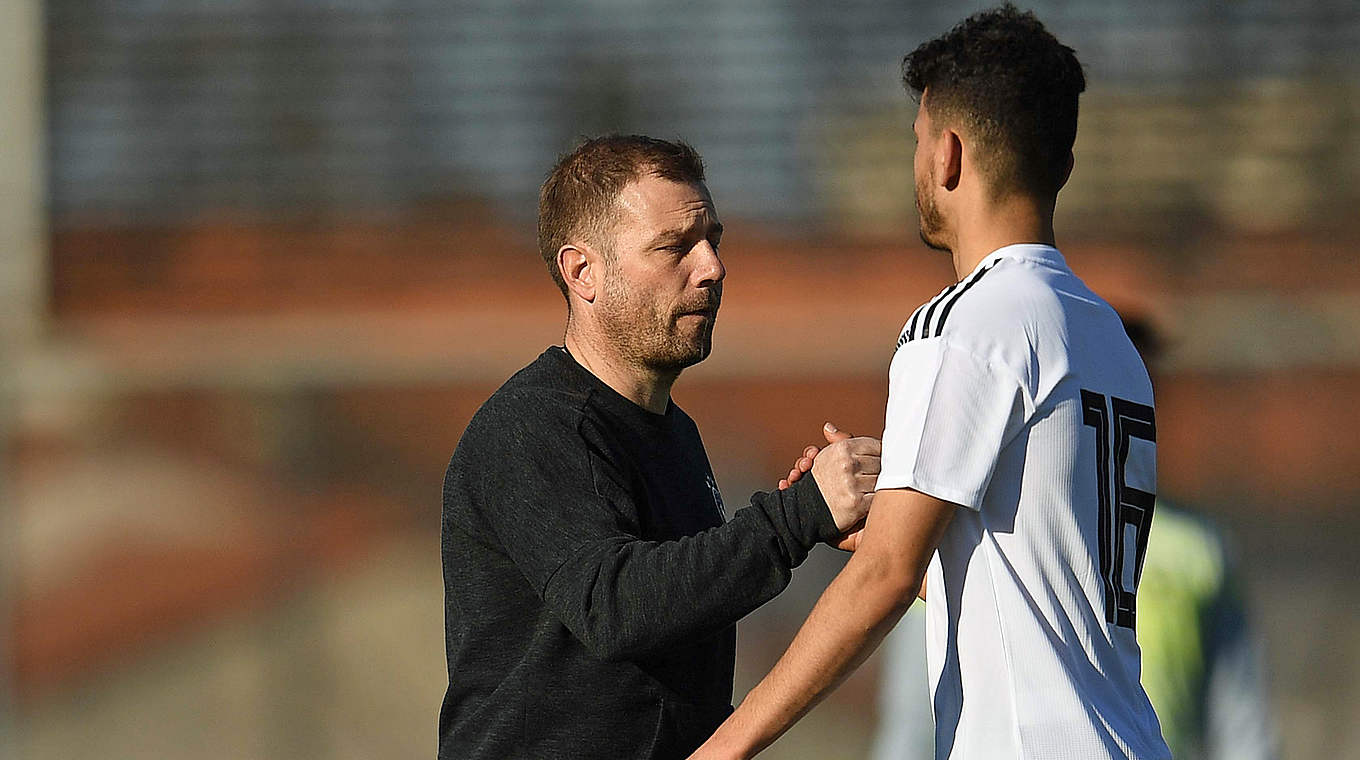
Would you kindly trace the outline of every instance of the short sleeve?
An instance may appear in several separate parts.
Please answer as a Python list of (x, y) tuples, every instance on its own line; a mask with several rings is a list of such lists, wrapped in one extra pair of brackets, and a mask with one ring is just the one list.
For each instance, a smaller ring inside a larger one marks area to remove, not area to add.
[(1001, 450), (1024, 422), (1025, 409), (1023, 389), (1018, 379), (1001, 368), (997, 368), (943, 338), (909, 341), (900, 346), (891, 364), (888, 400), (883, 440), (882, 471), (876, 484), (879, 489), (908, 488), (975, 510), (980, 508)]

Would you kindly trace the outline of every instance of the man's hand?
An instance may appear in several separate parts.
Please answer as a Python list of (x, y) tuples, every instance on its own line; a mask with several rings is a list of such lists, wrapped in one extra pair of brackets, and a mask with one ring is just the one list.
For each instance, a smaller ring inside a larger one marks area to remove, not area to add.
[[(821, 451), (818, 447), (810, 445), (802, 452), (802, 456), (795, 463), (787, 477), (779, 481), (778, 487), (781, 491), (800, 479), (802, 475), (811, 470), (818, 455)], [(858, 547), (865, 521), (861, 519), (853, 525), (835, 542), (831, 544), (838, 549), (849, 552), (855, 551)], [(851, 435), (836, 428), (831, 422), (824, 424), (823, 432), (829, 444), (852, 439)]]
[[(783, 490), (788, 488), (792, 483), (796, 482), (807, 472), (812, 468), (814, 460), (820, 449), (816, 446), (809, 445), (804, 450), (801, 456), (795, 463), (787, 476), (778, 482), (778, 489)], [(835, 435), (848, 439), (849, 435), (838, 431)]]
[(839, 529), (844, 532), (861, 525), (868, 512), (880, 467), (881, 441), (870, 437), (851, 437), (828, 422), (823, 429), (828, 445), (812, 457), (811, 471)]

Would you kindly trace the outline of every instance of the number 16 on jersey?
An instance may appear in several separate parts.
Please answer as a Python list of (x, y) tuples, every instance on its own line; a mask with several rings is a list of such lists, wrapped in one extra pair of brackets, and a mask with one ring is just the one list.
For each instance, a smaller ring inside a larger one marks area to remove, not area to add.
[(1133, 629), (1135, 618), (1135, 595), (1143, 564), (1154, 507), (1155, 494), (1129, 485), (1126, 477), (1131, 471), (1143, 474), (1147, 485), (1152, 485), (1155, 469), (1155, 445), (1132, 446), (1135, 439), (1155, 444), (1156, 436), (1153, 407), (1081, 389), (1084, 425), (1095, 428), (1098, 499), (1100, 571), (1104, 588), (1105, 613), (1108, 623)]

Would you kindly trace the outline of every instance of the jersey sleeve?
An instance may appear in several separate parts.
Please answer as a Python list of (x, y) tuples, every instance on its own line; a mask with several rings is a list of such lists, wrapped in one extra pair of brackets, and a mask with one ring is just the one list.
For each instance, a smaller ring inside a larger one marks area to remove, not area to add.
[(1023, 386), (1016, 376), (1005, 368), (995, 366), (954, 343), (947, 337), (904, 342), (895, 355), (890, 368), (889, 392), (883, 440), (882, 470), (877, 482), (877, 489), (908, 488), (975, 510), (980, 509), (1001, 450), (1024, 422), (1025, 408)]

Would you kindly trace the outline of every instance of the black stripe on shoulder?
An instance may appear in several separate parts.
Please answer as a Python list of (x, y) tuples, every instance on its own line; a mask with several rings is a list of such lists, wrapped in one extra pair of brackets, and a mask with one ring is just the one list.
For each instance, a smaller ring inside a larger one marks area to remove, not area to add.
[(929, 333), (929, 322), (931, 314), (941, 300), (950, 294), (960, 283), (953, 283), (945, 288), (939, 293), (928, 301), (922, 304), (914, 311), (898, 341), (898, 347), (919, 337), (926, 337)]
[(915, 311), (909, 321), (906, 329), (902, 335), (908, 341), (913, 340), (917, 334), (917, 328), (922, 314), (927, 307), (929, 302), (919, 306)]
[(912, 341), (919, 335), (918, 328), (922, 327), (922, 316), (935, 301), (947, 293), (947, 290), (937, 295), (930, 300), (917, 307), (908, 320), (896, 343), (896, 348), (900, 348), (908, 342)]
[(960, 283), (956, 282), (947, 287), (931, 301), (923, 317), (923, 322), (918, 336), (923, 338), (930, 336), (930, 323), (935, 311), (944, 300), (958, 287)]
[(999, 259), (979, 271), (970, 279), (950, 298), (941, 311), (934, 332), (934, 337), (939, 337), (942, 333), (945, 322), (951, 310), (965, 292), (983, 278), (1001, 260)]

